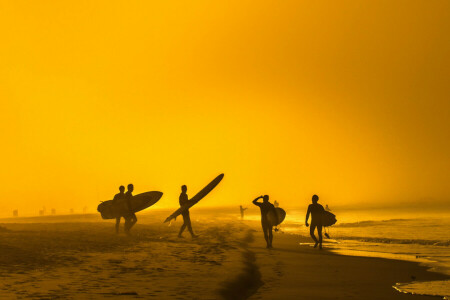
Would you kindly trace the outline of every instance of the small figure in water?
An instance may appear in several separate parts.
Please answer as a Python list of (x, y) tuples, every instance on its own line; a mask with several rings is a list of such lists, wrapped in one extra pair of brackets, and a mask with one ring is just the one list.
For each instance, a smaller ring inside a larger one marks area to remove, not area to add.
[[(263, 195), (265, 196), (260, 196), (255, 199), (254, 199), (252, 203), (260, 208), (261, 212), (261, 222), (265, 240), (267, 244), (267, 248), (272, 248), (272, 242), (273, 238), (272, 225), (269, 221), (267, 217), (268, 212), (273, 211), (276, 217), (277, 216), (274, 205), (273, 204), (269, 202), (269, 196), (267, 195)], [(263, 198), (263, 202), (261, 203), (256, 201), (261, 198)]]
[[(183, 224), (180, 229), (178, 236), (180, 239), (182, 236), (182, 234), (186, 227), (187, 227), (192, 237), (193, 238), (197, 237), (193, 232), (191, 224), (190, 215), (189, 210), (187, 210), (182, 213), (183, 220)], [(188, 186), (184, 185), (181, 187), (182, 191), (182, 192), (179, 197), (179, 201), (180, 207), (188, 203), (189, 202), (187, 193), (187, 187)]]
[(243, 208), (241, 204), (240, 206), (241, 221), (242, 220), (244, 219), (244, 211), (248, 209), (247, 208)]
[(129, 184), (127, 187), (127, 191), (125, 194), (125, 198), (127, 207), (129, 211), (128, 213), (123, 216), (125, 220), (125, 223), (124, 228), (127, 235), (130, 235), (130, 231), (132, 227), (136, 224), (137, 220), (136, 214), (132, 212), (131, 199), (133, 197), (132, 193), (134, 189), (134, 188), (133, 184)]
[[(305, 223), (306, 227), (308, 227), (309, 226), (308, 221), (310, 213), (311, 215), (311, 221), (310, 234), (312, 238), (315, 242), (314, 248), (316, 248), (319, 244), (319, 248), (322, 249), (322, 214), (324, 210), (323, 206), (317, 203), (319, 199), (320, 198), (316, 195), (312, 195), (312, 200), (313, 204), (310, 204), (307, 211)], [(319, 240), (316, 239), (314, 232), (316, 228), (319, 236)]]
[(278, 207), (279, 207), (279, 203), (275, 200), (273, 204), (275, 208)]
[[(119, 189), (119, 193), (116, 194), (113, 199), (113, 203), (117, 205), (118, 204), (124, 201), (125, 201), (125, 195), (124, 190), (125, 192), (125, 188), (124, 186), (120, 186)], [(120, 216), (116, 218), (116, 222), (115, 227), (117, 235), (119, 233), (119, 229), (121, 217)]]

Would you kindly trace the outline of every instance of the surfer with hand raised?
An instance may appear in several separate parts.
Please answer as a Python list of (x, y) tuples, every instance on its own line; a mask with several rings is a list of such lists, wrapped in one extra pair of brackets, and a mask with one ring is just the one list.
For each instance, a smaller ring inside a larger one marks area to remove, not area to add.
[(248, 209), (246, 208), (245, 208), (241, 205), (240, 204), (240, 208), (241, 220), (245, 219), (244, 218), (244, 211)]
[[(273, 233), (272, 230), (273, 226), (271, 222), (269, 222), (268, 216), (267, 216), (269, 212), (273, 212), (273, 214), (277, 219), (277, 214), (275, 210), (275, 208), (273, 204), (269, 202), (269, 196), (267, 195), (263, 195), (265, 196), (260, 196), (253, 200), (252, 203), (260, 208), (261, 212), (261, 222), (265, 240), (267, 244), (267, 248), (272, 248)], [(258, 202), (259, 198), (263, 198), (263, 202)], [(274, 222), (277, 223), (279, 222)]]
[[(312, 238), (315, 242), (314, 248), (316, 248), (319, 244), (319, 249), (322, 249), (322, 217), (325, 210), (324, 210), (323, 206), (317, 203), (319, 199), (318, 195), (313, 195), (312, 198), (312, 204), (309, 205), (307, 211), (305, 223), (306, 227), (308, 227), (309, 226), (308, 221), (310, 213), (311, 215), (311, 221), (310, 234)], [(319, 236), (319, 240), (318, 241), (315, 235), (314, 232), (316, 228)]]

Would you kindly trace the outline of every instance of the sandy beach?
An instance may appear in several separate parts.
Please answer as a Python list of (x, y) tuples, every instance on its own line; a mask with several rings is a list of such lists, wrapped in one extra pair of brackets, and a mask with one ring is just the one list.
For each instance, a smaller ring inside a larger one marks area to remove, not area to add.
[(436, 298), (398, 293), (392, 286), (397, 282), (408, 282), (414, 280), (439, 280), (447, 277), (437, 273), (427, 272), (426, 268), (415, 263), (391, 260), (336, 255), (325, 250), (320, 251), (307, 246), (300, 246), (299, 242), (309, 241), (307, 237), (278, 233), (274, 237), (274, 249), (266, 250), (258, 222), (227, 219), (213, 219), (203, 215), (193, 218), (193, 227), (200, 238), (192, 239), (186, 231), (182, 239), (176, 238), (181, 220), (169, 225), (161, 223), (167, 213), (161, 212), (140, 216), (132, 237), (114, 233), (114, 221), (103, 221), (96, 215), (9, 219), (1, 219), (0, 244), (0, 298), (21, 299), (83, 299), (126, 298), (191, 299), (405, 299), (432, 299)]

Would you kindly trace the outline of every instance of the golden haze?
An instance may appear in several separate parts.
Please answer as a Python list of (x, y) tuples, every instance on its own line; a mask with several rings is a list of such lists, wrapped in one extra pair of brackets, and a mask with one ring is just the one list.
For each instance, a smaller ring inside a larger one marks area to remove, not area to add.
[(131, 3), (118, 1), (1, 1), (0, 30), (2, 40), (0, 67), (1, 180), (3, 188), (0, 207), (6, 216), (15, 208), (25, 213), (34, 213), (44, 205), (62, 212), (87, 206), (93, 211), (99, 200), (111, 199), (120, 184), (134, 183), (136, 193), (161, 189), (165, 194), (158, 207), (176, 207), (181, 184), (187, 184), (191, 196), (219, 173), (225, 173), (225, 180), (202, 205), (238, 205), (266, 192), (286, 206), (304, 207), (314, 192), (331, 205), (418, 201), (426, 197), (443, 204), (449, 202), (450, 138), (449, 104), (450, 1), (338, 1), (281, 1), (226, 1), (220, 4), (213, 1), (135, 1)]

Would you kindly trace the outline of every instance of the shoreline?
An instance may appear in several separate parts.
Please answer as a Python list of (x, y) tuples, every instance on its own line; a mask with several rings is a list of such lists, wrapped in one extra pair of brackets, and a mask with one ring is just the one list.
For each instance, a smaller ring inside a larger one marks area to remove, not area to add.
[[(346, 299), (409, 299), (430, 299), (444, 298), (439, 296), (421, 295), (398, 291), (395, 286), (398, 283), (410, 283), (414, 281), (426, 281), (449, 280), (450, 276), (443, 273), (431, 271), (429, 267), (416, 262), (385, 258), (356, 256), (335, 253), (326, 249), (326, 242), (322, 251), (308, 246), (298, 244), (311, 242), (311, 238), (295, 234), (278, 233), (274, 235), (274, 249), (265, 249), (265, 242), (260, 228), (254, 227), (256, 231), (255, 240), (250, 249), (256, 253), (257, 261), (259, 259), (262, 278), (266, 278), (265, 284), (252, 299), (274, 299), (278, 298), (287, 299), (303, 298), (308, 299), (338, 299), (342, 297)], [(273, 276), (274, 272), (278, 276)]]

